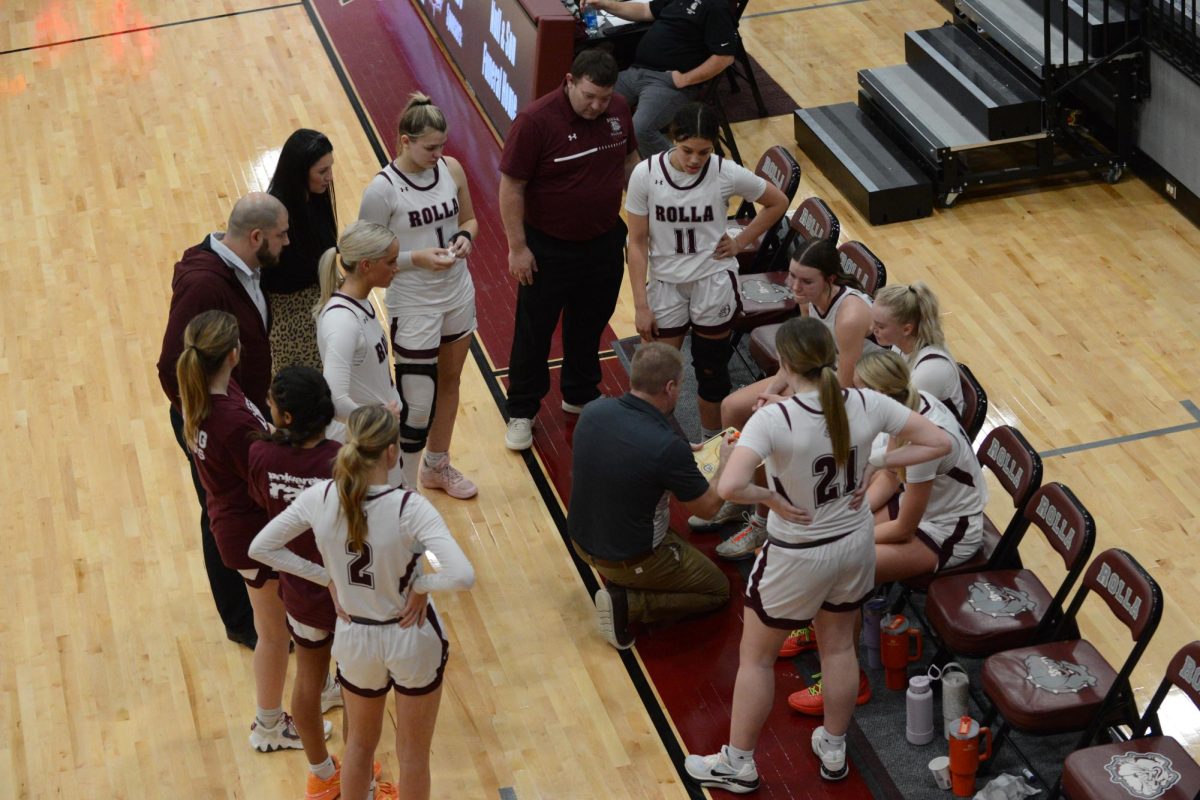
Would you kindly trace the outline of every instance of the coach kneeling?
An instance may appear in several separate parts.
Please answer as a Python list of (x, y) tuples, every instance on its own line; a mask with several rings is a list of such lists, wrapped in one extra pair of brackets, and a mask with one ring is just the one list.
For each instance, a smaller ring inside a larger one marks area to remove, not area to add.
[(573, 484), (567, 528), (578, 554), (609, 582), (595, 596), (599, 628), (606, 641), (621, 650), (633, 645), (630, 623), (668, 621), (717, 609), (728, 602), (730, 591), (728, 579), (712, 561), (669, 529), (669, 493), (674, 494), (690, 512), (704, 518), (717, 512), (722, 502), (714, 489), (730, 449), (722, 446), (720, 464), (711, 484), (701, 474), (689, 445), (667, 419), (678, 400), (684, 365), (679, 351), (662, 343), (650, 343), (640, 346), (632, 361), (630, 392), (621, 397), (600, 399), (585, 406), (574, 434)]

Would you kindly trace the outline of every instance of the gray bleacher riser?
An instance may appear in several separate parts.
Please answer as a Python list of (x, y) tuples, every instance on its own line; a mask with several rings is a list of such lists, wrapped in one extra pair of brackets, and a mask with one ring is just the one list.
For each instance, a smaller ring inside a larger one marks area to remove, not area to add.
[(932, 212), (933, 188), (930, 179), (912, 159), (880, 129), (878, 125), (853, 103), (797, 109), (794, 113), (795, 141), (817, 167), (872, 224), (884, 224), (929, 216)]
[(872, 106), (866, 110), (881, 113), (890, 125), (905, 137), (913, 148), (936, 167), (944, 161), (944, 152), (958, 148), (978, 146), (988, 141), (986, 134), (971, 123), (953, 104), (911, 67), (907, 64), (862, 70), (858, 73), (860, 92), (870, 99)]
[(1042, 102), (1037, 92), (1017, 68), (1009, 63), (990, 46), (984, 44), (961, 27), (947, 25), (942, 27), (908, 32), (905, 36), (906, 63), (949, 101), (969, 120), (992, 140), (1032, 134), (1042, 130)]
[[(1095, 58), (1104, 55), (1126, 41), (1129, 36), (1137, 31), (1138, 23), (1136, 12), (1120, 0), (1109, 0), (1108, 46), (1105, 50), (1104, 33), (1103, 0), (1050, 0), (1051, 17), (1061, 30), (1064, 4), (1067, 8), (1068, 29), (1072, 38), (1081, 44), (1084, 40), (1084, 30), (1091, 38), (1089, 56)], [(1023, 0), (1026, 4), (1039, 13), (1044, 9), (1044, 0)], [(1085, 10), (1087, 21), (1085, 25)]]
[[(959, 9), (1000, 47), (1038, 78), (1044, 76), (1045, 58), (1044, 29), (1042, 15), (1024, 0), (957, 0)], [(1051, 63), (1059, 67), (1064, 64), (1062, 30), (1052, 24), (1051, 37)], [(1078, 41), (1069, 41), (1068, 52), (1071, 64), (1082, 63), (1082, 48)]]

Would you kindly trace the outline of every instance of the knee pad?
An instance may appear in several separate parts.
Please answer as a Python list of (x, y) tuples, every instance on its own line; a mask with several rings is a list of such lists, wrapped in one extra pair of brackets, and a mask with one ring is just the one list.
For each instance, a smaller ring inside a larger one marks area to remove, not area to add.
[(436, 402), (438, 369), (436, 360), (427, 362), (396, 362), (395, 369), (397, 389), (402, 401), (401, 424), (401, 451), (407, 453), (415, 453), (425, 448)]
[(718, 403), (730, 393), (732, 387), (728, 366), (732, 353), (731, 338), (711, 339), (693, 335), (691, 341), (692, 362), (696, 376), (699, 398), (709, 402)]

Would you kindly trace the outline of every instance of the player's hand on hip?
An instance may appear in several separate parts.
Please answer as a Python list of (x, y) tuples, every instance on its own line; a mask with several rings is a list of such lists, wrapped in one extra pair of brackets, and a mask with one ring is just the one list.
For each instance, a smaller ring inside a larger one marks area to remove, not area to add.
[(864, 471), (860, 484), (852, 493), (848, 505), (851, 510), (856, 510), (861, 507), (866, 497), (870, 482), (877, 470), (874, 466), (868, 464)]
[(785, 520), (792, 523), (806, 525), (812, 522), (811, 514), (805, 509), (794, 506), (786, 500), (777, 492), (772, 492), (772, 497), (766, 502), (769, 508)]
[(328, 585), (336, 616), (344, 622), (351, 622), (350, 617), (340, 604), (335, 584), (331, 581)]
[(731, 258), (736, 256), (740, 249), (735, 238), (731, 237), (728, 233), (724, 233), (721, 237), (716, 246), (713, 253), (716, 258)]
[(534, 273), (538, 270), (532, 251), (527, 247), (518, 250), (509, 250), (509, 272), (522, 285), (531, 285), (534, 281)]
[(420, 250), (413, 251), (412, 258), (414, 266), (433, 272), (443, 271), (453, 267), (458, 259), (449, 248), (428, 248)]
[(420, 626), (426, 619), (428, 603), (428, 594), (424, 594), (410, 590), (405, 607), (401, 614), (399, 624), (403, 628), (410, 627), (414, 625)]
[(642, 340), (647, 342), (652, 341), (658, 336), (658, 329), (656, 319), (652, 311), (648, 308), (635, 310), (635, 328)]

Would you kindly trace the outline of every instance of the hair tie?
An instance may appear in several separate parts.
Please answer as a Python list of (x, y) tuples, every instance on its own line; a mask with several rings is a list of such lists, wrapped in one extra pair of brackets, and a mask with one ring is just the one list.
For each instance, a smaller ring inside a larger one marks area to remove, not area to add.
[(335, 242), (334, 248), (336, 253), (340, 255), (340, 249), (339, 245)]
[(912, 284), (908, 286), (908, 291), (914, 293), (915, 295), (916, 291), (915, 288)]

